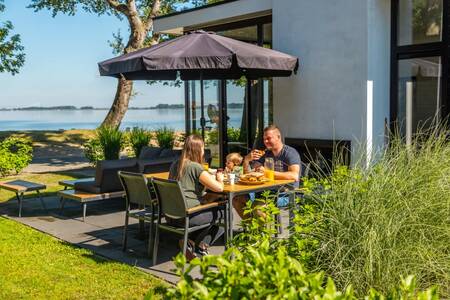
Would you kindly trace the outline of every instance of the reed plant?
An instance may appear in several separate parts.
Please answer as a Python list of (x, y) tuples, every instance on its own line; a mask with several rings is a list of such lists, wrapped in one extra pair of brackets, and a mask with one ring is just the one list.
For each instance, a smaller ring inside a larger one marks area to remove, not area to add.
[(141, 151), (144, 146), (148, 146), (150, 142), (152, 137), (151, 133), (147, 130), (143, 128), (139, 127), (134, 127), (130, 133), (129, 136), (129, 140), (131, 147), (133, 150), (135, 157), (139, 157)]
[(400, 276), (416, 275), (418, 287), (422, 289), (437, 285), (443, 298), (450, 298), (450, 144), (448, 140), (450, 132), (439, 129), (417, 135), (411, 145), (406, 145), (402, 139), (397, 136), (392, 138), (389, 148), (367, 167), (366, 164), (357, 164), (351, 169), (341, 167), (335, 168), (332, 178), (321, 178), (320, 189), (311, 188), (308, 197), (315, 200), (317, 212), (316, 223), (308, 228), (308, 234), (302, 233), (302, 237), (314, 240), (315, 248), (310, 259), (313, 271), (323, 270), (334, 279), (339, 289), (351, 285), (360, 293), (365, 294), (371, 287), (383, 292), (387, 292), (398, 285)]
[(123, 138), (124, 136), (122, 131), (120, 131), (118, 127), (102, 126), (97, 129), (97, 134), (99, 142), (103, 150), (104, 155), (104, 159), (108, 160), (112, 160), (119, 159), (120, 154), (123, 144)]
[(155, 137), (158, 143), (158, 146), (164, 149), (172, 149), (174, 145), (176, 138), (175, 130), (166, 126), (164, 126), (155, 130)]

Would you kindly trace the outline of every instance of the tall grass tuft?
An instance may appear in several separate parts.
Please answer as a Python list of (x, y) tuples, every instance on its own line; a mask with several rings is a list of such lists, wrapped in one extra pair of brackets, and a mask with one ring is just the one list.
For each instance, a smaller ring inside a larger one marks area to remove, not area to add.
[(104, 155), (104, 159), (109, 160), (119, 159), (120, 152), (122, 148), (123, 142), (123, 133), (117, 127), (103, 126), (97, 129), (97, 134), (99, 142), (102, 147)]
[(176, 139), (176, 135), (174, 129), (164, 126), (155, 130), (155, 137), (158, 143), (159, 147), (166, 149), (172, 149), (174, 145)]
[(139, 157), (141, 151), (144, 146), (148, 146), (150, 142), (152, 137), (150, 132), (143, 128), (138, 127), (134, 127), (130, 133), (129, 136), (129, 140), (134, 153), (136, 157)]
[(398, 284), (400, 276), (416, 275), (419, 288), (427, 288), (433, 285), (438, 285), (443, 298), (450, 298), (450, 143), (448, 139), (450, 132), (443, 130), (437, 130), (431, 133), (418, 135), (411, 146), (406, 146), (400, 138), (393, 138), (390, 148), (368, 167), (357, 166), (349, 170), (341, 168), (335, 169), (332, 179), (328, 180), (329, 188), (326, 193), (321, 192), (315, 195), (319, 201), (320, 224), (313, 226), (310, 235), (319, 242), (313, 254), (312, 263), (315, 270), (323, 270), (334, 279), (338, 287), (342, 288), (351, 284), (359, 293), (364, 294), (371, 287), (383, 292), (387, 292)]

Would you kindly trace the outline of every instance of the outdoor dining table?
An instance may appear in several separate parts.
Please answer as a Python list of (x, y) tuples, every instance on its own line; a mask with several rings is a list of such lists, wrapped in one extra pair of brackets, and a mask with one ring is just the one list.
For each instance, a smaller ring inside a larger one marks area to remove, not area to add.
[[(226, 212), (228, 215), (228, 221), (229, 225), (227, 227), (228, 233), (228, 237), (231, 241), (233, 237), (233, 207), (232, 203), (234, 197), (244, 195), (251, 193), (255, 193), (260, 192), (267, 190), (276, 190), (284, 186), (291, 184), (295, 182), (294, 180), (274, 180), (255, 185), (250, 185), (242, 184), (238, 182), (234, 184), (224, 184), (224, 188), (222, 192), (212, 192), (212, 193), (225, 195), (228, 201), (228, 211)], [(169, 172), (162, 172), (160, 173), (152, 173), (146, 174), (147, 178), (155, 177), (157, 178), (168, 179), (169, 175)]]

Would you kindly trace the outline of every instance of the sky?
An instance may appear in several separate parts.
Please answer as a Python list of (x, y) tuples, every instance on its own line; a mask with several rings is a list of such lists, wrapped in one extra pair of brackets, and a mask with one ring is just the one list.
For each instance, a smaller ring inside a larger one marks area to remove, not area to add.
[[(110, 107), (116, 90), (117, 79), (108, 77), (99, 77), (97, 63), (115, 56), (107, 43), (119, 29), (125, 38), (128, 34), (126, 23), (112, 16), (98, 16), (80, 11), (74, 16), (69, 16), (58, 14), (54, 19), (49, 11), (43, 11), (36, 12), (26, 7), (32, 1), (26, 0), (5, 0), (6, 9), (4, 13), (0, 15), (0, 24), (9, 19), (14, 25), (14, 33), (20, 34), (26, 55), (26, 61), (24, 66), (17, 75), (13, 76), (8, 73), (0, 73), (0, 108), (10, 108), (32, 106), (49, 106), (64, 105), (104, 107)], [(137, 94), (131, 99), (130, 106), (137, 107), (147, 107), (162, 103), (176, 104), (184, 102), (184, 89), (171, 87), (160, 84), (149, 85), (144, 82), (136, 81), (134, 90)]]

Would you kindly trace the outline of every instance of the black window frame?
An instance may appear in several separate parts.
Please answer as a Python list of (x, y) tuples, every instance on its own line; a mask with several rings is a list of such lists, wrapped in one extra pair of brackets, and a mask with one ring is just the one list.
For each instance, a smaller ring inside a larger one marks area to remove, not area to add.
[(442, 40), (443, 41), (435, 42), (411, 45), (406, 45), (398, 46), (398, 24), (399, 0), (391, 0), (391, 40), (390, 87), (390, 128), (392, 132), (396, 132), (398, 117), (398, 65), (400, 60), (424, 57), (441, 57), (441, 62), (442, 70), (440, 86), (441, 104), (440, 116), (442, 121), (448, 119), (450, 111), (450, 106), (449, 61), (450, 48), (449, 41), (449, 23), (450, 1), (443, 0)]

